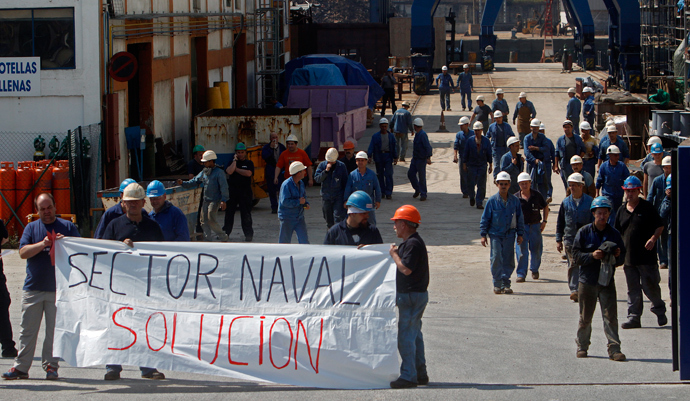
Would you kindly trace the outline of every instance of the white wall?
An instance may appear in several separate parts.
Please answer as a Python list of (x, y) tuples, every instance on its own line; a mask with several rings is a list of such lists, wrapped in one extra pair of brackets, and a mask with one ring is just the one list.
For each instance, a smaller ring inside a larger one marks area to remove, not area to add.
[[(32, 8), (44, 8), (74, 7), (75, 29), (75, 69), (63, 70), (41, 70), (41, 97), (0, 97), (0, 131), (40, 132), (57, 132), (66, 131), (81, 125), (86, 125), (101, 122), (100, 82), (99, 78), (101, 54), (99, 48), (99, 2), (93, 1), (53, 0), (49, 2), (42, 0), (24, 0), (20, 2), (11, 2), (11, 7)], [(9, 8), (7, 0), (0, 3), (0, 8)]]

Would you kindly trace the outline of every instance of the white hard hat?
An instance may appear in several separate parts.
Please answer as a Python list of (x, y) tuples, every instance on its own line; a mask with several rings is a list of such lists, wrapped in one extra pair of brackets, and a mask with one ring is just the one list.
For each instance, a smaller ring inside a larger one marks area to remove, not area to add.
[(647, 145), (650, 146), (655, 143), (662, 144), (661, 138), (660, 138), (657, 136), (651, 136), (647, 142)]
[(539, 127), (541, 123), (541, 121), (535, 118), (531, 120), (530, 125), (532, 127)]
[(567, 182), (572, 182), (580, 184), (584, 184), (584, 178), (582, 174), (578, 173), (573, 173), (568, 177)]
[(467, 116), (462, 116), (464, 117), (461, 117), (458, 123), (458, 125), (469, 124), (470, 120)]
[(360, 151), (356, 154), (355, 158), (358, 159), (368, 159), (368, 154), (364, 151)]
[(338, 150), (334, 148), (329, 148), (325, 156), (326, 161), (331, 162), (335, 162), (337, 159), (339, 155), (339, 154)]
[(299, 142), (297, 136), (293, 134), (291, 134), (286, 138), (286, 142), (295, 142), (295, 143)]
[(669, 156), (665, 156), (662, 160), (661, 166), (671, 166), (672, 164), (672, 158), (669, 154)]
[(499, 110), (496, 110), (494, 113), (494, 118), (503, 117), (503, 113)]
[(497, 89), (495, 93), (496, 95), (500, 94), (504, 94), (504, 93), (503, 89), (499, 89), (501, 88)]
[(588, 121), (583, 121), (580, 125), (580, 130), (591, 130), (591, 126)]
[(289, 172), (291, 176), (296, 174), (301, 171), (306, 169), (306, 167), (302, 162), (296, 161), (290, 164), (289, 168)]
[(594, 90), (590, 87), (588, 86), (583, 89), (583, 93), (588, 93), (586, 92), (592, 93), (593, 91)]
[(476, 121), (473, 125), (473, 130), (483, 130), (484, 128), (483, 124), (479, 121)]
[(476, 97), (476, 101), (484, 101), (485, 99), (483, 95), (479, 95)]
[(410, 106), (410, 103), (407, 101), (403, 101), (402, 104), (402, 106)]
[(512, 144), (519, 143), (519, 138), (515, 137), (516, 136), (512, 136), (510, 137), (509, 137), (506, 143), (507, 143), (507, 146), (511, 146)]
[(607, 126), (607, 132), (617, 132), (617, 128), (615, 124), (615, 123), (612, 124)]
[(447, 71), (448, 69), (448, 67), (446, 66), (442, 66), (442, 71)]
[(207, 150), (209, 151), (205, 151), (202, 156), (201, 162), (205, 162), (215, 160), (217, 159), (217, 156), (215, 152), (211, 150)]
[(615, 145), (608, 146), (606, 154), (619, 154), (621, 153), (619, 148)]
[(570, 162), (571, 166), (573, 164), (581, 164), (583, 163), (583, 159), (578, 155), (575, 155), (571, 157)]
[(567, 92), (568, 94), (573, 93), (573, 94), (577, 92), (576, 91), (575, 88), (571, 88), (573, 87), (569, 88), (568, 88)]
[(507, 172), (503, 171), (501, 172), (499, 172), (496, 178), (496, 181), (512, 181), (510, 176)]
[(421, 118), (417, 118), (413, 121), (413, 125), (416, 126), (423, 127), (424, 125), (423, 120)]
[(525, 172), (523, 172), (519, 174), (517, 180), (518, 183), (526, 181), (531, 181), (531, 175)]
[(494, 48), (490, 45), (489, 45), (485, 47), (485, 50), (488, 51), (492, 51), (493, 49)]
[(387, 124), (389, 123), (388, 119), (384, 118), (381, 118), (379, 121), (379, 125), (383, 124)]
[(469, 68), (469, 65), (468, 64), (464, 64), (463, 67), (463, 69), (465, 69)]
[(125, 201), (138, 200), (142, 200), (146, 198), (146, 193), (143, 187), (137, 183), (131, 183), (124, 189), (123, 194), (122, 200)]
[(566, 120), (563, 122), (563, 126), (564, 126), (568, 125), (573, 126), (573, 124), (571, 120)]
[(545, 130), (545, 125), (544, 123), (540, 123), (540, 130)]
[(528, 95), (524, 92), (520, 92), (519, 97), (520, 98), (526, 98), (527, 96)]

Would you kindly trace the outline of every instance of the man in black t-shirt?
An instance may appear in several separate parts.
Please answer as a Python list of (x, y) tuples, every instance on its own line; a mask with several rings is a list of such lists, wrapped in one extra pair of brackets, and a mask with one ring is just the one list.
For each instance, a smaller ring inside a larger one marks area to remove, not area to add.
[(417, 228), (421, 221), (420, 213), (414, 206), (404, 205), (397, 209), (392, 219), (397, 236), (404, 240), (399, 246), (391, 245), (390, 254), (397, 266), (396, 284), (397, 290), (396, 301), (399, 311), (398, 334), (398, 349), (402, 360), (399, 378), (390, 383), (391, 388), (410, 388), (428, 384), (429, 380), (426, 367), (423, 336), (421, 331), (423, 314), (428, 301), (429, 267), (427, 250), (424, 242), (417, 232)]
[(225, 223), (223, 229), (229, 237), (232, 231), (234, 223), (234, 214), (238, 207), (240, 211), (242, 229), (245, 236), (245, 241), (250, 243), (253, 239), (253, 233), (251, 210), (253, 205), (252, 178), (254, 171), (254, 165), (252, 161), (247, 159), (247, 152), (245, 144), (241, 142), (236, 145), (234, 158), (231, 164), (227, 167), (226, 172), (229, 176), (228, 180), (229, 198), (225, 215)]
[(665, 304), (661, 297), (660, 282), (660, 275), (657, 260), (656, 242), (660, 237), (665, 224), (651, 203), (639, 197), (641, 190), (642, 184), (636, 176), (630, 176), (625, 181), (623, 187), (627, 202), (620, 207), (616, 215), (614, 226), (621, 234), (627, 251), (624, 263), (624, 269), (628, 290), (628, 321), (620, 325), (624, 329), (641, 328), (640, 318), (643, 312), (643, 305), (642, 290), (652, 303), (651, 312), (657, 315), (658, 326), (663, 326), (667, 324), (666, 309)]

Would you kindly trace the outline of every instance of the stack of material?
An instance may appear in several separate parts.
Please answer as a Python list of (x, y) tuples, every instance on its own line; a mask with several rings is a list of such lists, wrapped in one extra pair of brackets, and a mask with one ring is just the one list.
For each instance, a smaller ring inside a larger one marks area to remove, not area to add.
[(328, 0), (330, 1), (320, 2), (320, 7), (313, 9), (313, 19), (315, 23), (365, 23), (369, 22), (369, 16), (370, 2), (367, 0)]

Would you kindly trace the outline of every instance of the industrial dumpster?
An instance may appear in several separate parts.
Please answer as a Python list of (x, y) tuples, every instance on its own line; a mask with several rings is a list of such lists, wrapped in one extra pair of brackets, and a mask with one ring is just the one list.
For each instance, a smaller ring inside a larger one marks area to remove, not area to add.
[(350, 86), (291, 86), (287, 106), (295, 108), (312, 108), (312, 143), (310, 157), (315, 158), (319, 155), (320, 148), (334, 147), (340, 150), (344, 142), (349, 140), (355, 143), (361, 138), (366, 128), (367, 112), (367, 100), (369, 92), (369, 87), (364, 85), (354, 85)]

